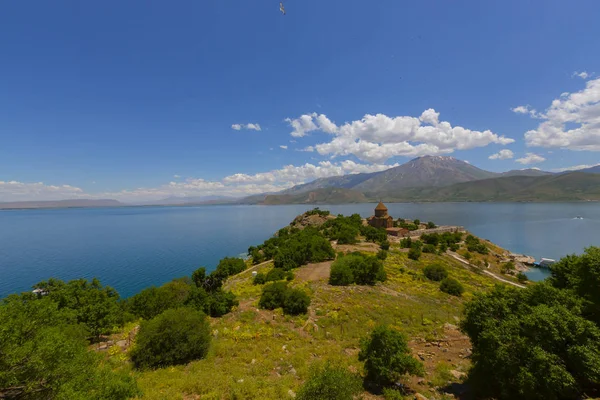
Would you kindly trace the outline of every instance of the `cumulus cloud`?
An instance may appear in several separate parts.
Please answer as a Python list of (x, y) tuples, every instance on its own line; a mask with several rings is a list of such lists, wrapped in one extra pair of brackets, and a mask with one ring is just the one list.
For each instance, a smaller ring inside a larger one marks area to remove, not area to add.
[(539, 155), (532, 153), (526, 153), (526, 155), (522, 158), (516, 159), (515, 161), (522, 164), (526, 165), (539, 163), (545, 161), (545, 158)]
[(261, 131), (261, 126), (257, 123), (250, 123), (246, 124), (232, 124), (231, 128), (238, 131), (243, 130), (241, 129), (250, 130)]
[(511, 159), (514, 157), (514, 153), (510, 150), (506, 149), (503, 149), (497, 153), (490, 155), (488, 158), (492, 160), (497, 160), (495, 159), (502, 160)]
[(288, 148), (288, 146), (286, 145), (280, 145), (279, 147), (282, 149), (287, 150)]
[(522, 105), (512, 108), (511, 107), (511, 111), (518, 114), (528, 114), (533, 118), (543, 118), (543, 114), (538, 113), (538, 112), (529, 105)]
[(554, 172), (576, 171), (591, 168), (598, 166), (600, 166), (600, 162), (599, 164), (589, 164), (577, 165), (569, 167), (557, 168), (551, 170)]
[(333, 157), (353, 155), (362, 160), (374, 163), (381, 163), (394, 156), (415, 156), (447, 154), (459, 150), (464, 150), (486, 146), (493, 143), (506, 145), (514, 142), (513, 139), (498, 135), (488, 130), (482, 131), (470, 130), (459, 126), (454, 127), (448, 122), (439, 120), (439, 113), (432, 109), (427, 109), (418, 117), (402, 116), (390, 117), (384, 114), (366, 115), (361, 119), (338, 126), (323, 114), (312, 113), (303, 115), (298, 118), (286, 120), (294, 130), (290, 133), (294, 137), (301, 137), (313, 131), (318, 131), (335, 136), (329, 141), (315, 145), (314, 149), (321, 155), (329, 155)]
[(35, 200), (40, 201), (68, 199), (84, 198), (88, 197), (81, 188), (76, 187), (69, 185), (47, 185), (42, 182), (32, 183), (27, 183), (15, 181), (0, 181), (0, 201), (6, 202), (11, 201), (26, 201)]
[(592, 75), (585, 71), (579, 72), (575, 71), (572, 75), (572, 77), (578, 77), (584, 79), (586, 79)]
[(554, 100), (544, 114), (540, 114), (540, 118), (544, 120), (536, 129), (526, 132), (524, 136), (527, 145), (531, 147), (562, 148), (574, 150), (600, 151), (600, 78), (587, 81), (584, 89), (575, 93), (567, 93)]

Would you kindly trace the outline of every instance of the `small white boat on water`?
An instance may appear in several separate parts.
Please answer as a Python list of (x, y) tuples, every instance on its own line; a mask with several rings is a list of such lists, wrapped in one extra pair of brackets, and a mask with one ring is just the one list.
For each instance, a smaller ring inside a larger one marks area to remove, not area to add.
[(552, 265), (556, 263), (556, 260), (552, 259), (545, 258), (541, 258), (540, 262), (537, 265), (538, 267), (543, 268), (551, 268)]

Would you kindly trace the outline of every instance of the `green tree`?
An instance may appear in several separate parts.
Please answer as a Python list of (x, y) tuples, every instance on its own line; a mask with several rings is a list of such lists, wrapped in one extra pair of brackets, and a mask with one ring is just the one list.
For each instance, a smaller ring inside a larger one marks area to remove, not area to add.
[(336, 366), (328, 363), (320, 367), (316, 366), (311, 367), (309, 378), (307, 380), (298, 392), (296, 400), (317, 400), (321, 399), (334, 400), (348, 400), (353, 398), (362, 391), (362, 385), (360, 377), (355, 374), (350, 373), (347, 369), (341, 366)]
[(279, 281), (264, 286), (259, 302), (259, 306), (260, 308), (272, 310), (283, 306), (288, 287), (286, 282)]
[(416, 261), (417, 260), (420, 258), (421, 254), (422, 253), (420, 248), (418, 247), (413, 247), (415, 246), (411, 247), (408, 253), (408, 258), (409, 258)]
[(419, 219), (415, 219), (413, 222), (417, 227), (421, 224), (420, 220)]
[(464, 292), (464, 288), (460, 282), (453, 278), (445, 278), (441, 281), (440, 288), (441, 291), (451, 295), (461, 297)]
[[(125, 301), (125, 308), (134, 315), (148, 320), (153, 318), (168, 309), (181, 307), (186, 303), (194, 288), (183, 279), (178, 279), (167, 283), (160, 287), (151, 287), (143, 290)], [(194, 273), (193, 278), (199, 278), (200, 274), (195, 273), (199, 271), (202, 272), (205, 268), (201, 268)], [(203, 292), (205, 290), (200, 286)]]
[(273, 268), (267, 273), (266, 277), (266, 281), (268, 282), (273, 281), (277, 281), (286, 279), (287, 274), (285, 270), (281, 268)]
[(427, 224), (427, 228), (429, 229), (433, 229), (437, 227), (436, 224), (430, 221)]
[(515, 270), (515, 266), (514, 262), (510, 261), (505, 263), (504, 263), (501, 268), (501, 272), (505, 274), (510, 273), (508, 272), (513, 271)]
[(529, 280), (527, 276), (527, 275), (522, 272), (519, 272), (516, 276), (518, 280), (520, 283), (524, 283), (528, 281)]
[(230, 276), (235, 275), (242, 272), (246, 269), (246, 265), (244, 261), (240, 258), (232, 257), (226, 257), (221, 259), (215, 271), (215, 275), (220, 276), (223, 280)]
[(266, 275), (263, 273), (257, 273), (253, 280), (253, 284), (256, 285), (258, 285), (266, 283)]
[(383, 260), (387, 259), (388, 255), (388, 252), (385, 250), (379, 250), (376, 256), (379, 259), (383, 261)]
[(346, 257), (341, 257), (333, 263), (331, 269), (329, 281), (329, 285), (342, 286), (346, 286), (355, 282), (352, 269), (349, 262), (347, 260), (341, 261)]
[(134, 379), (127, 374), (114, 372), (108, 368), (102, 366), (100, 356), (88, 350), (87, 333), (83, 325), (77, 324), (77, 312), (66, 307), (62, 307), (48, 296), (39, 299), (29, 293), (22, 295), (11, 295), (0, 304), (0, 393), (8, 394), (8, 398), (23, 399), (104, 399), (115, 400), (126, 399), (140, 394)]
[(306, 314), (311, 301), (309, 296), (303, 291), (298, 289), (291, 289), (289, 287), (285, 294), (284, 299), (283, 306), (282, 306), (284, 314), (293, 315)]
[(333, 285), (347, 285), (354, 283), (361, 285), (373, 285), (378, 281), (386, 281), (386, 276), (382, 261), (376, 257), (364, 255), (357, 252), (338, 258), (332, 265), (329, 283)]
[(211, 339), (210, 332), (210, 326), (204, 313), (186, 307), (168, 310), (151, 320), (142, 322), (131, 353), (131, 357), (136, 368), (142, 369), (162, 367), (183, 364), (205, 357), (208, 351)]
[(408, 346), (406, 336), (394, 329), (384, 326), (379, 326), (371, 333), (369, 337), (361, 340), (361, 349), (359, 355), (359, 360), (365, 362), (366, 381), (379, 386), (388, 386), (397, 382), (405, 375), (409, 374), (412, 375), (423, 376), (424, 372), (423, 364), (411, 356), (411, 352)]
[(390, 242), (387, 240), (385, 240), (381, 242), (380, 247), (381, 249), (386, 251), (389, 250), (390, 246)]
[(429, 279), (433, 281), (441, 281), (448, 277), (448, 273), (445, 267), (440, 264), (434, 263), (436, 264), (431, 264), (425, 267), (423, 270), (424, 275)]
[(407, 238), (403, 238), (400, 242), (400, 247), (402, 248), (406, 248), (410, 249), (412, 246), (412, 239), (409, 237), (405, 237)]

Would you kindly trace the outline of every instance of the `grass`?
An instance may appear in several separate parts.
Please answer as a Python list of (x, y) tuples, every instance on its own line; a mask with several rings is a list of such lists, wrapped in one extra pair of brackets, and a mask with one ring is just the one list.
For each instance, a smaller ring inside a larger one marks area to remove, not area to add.
[[(326, 281), (307, 282), (291, 281), (290, 286), (305, 289), (311, 296), (312, 302), (307, 315), (292, 317), (283, 315), (281, 310), (268, 311), (256, 308), (263, 285), (252, 285), (252, 274), (247, 272), (231, 278), (226, 284), (226, 289), (231, 290), (238, 296), (240, 304), (233, 312), (219, 319), (212, 319), (213, 339), (210, 352), (206, 358), (186, 365), (144, 372), (133, 372), (146, 399), (282, 399), (291, 398), (289, 393), (296, 392), (309, 375), (311, 364), (330, 360), (358, 373), (362, 372), (362, 364), (358, 360), (359, 341), (377, 325), (384, 323), (398, 328), (411, 338), (432, 341), (442, 337), (445, 323), (455, 324), (461, 314), (462, 304), (476, 292), (486, 290), (497, 283), (488, 276), (465, 268), (458, 262), (448, 257), (424, 253), (419, 261), (409, 260), (406, 253), (393, 246), (385, 263), (388, 280), (373, 287), (365, 286), (336, 287), (328, 285)], [(450, 276), (459, 280), (467, 290), (461, 299), (439, 291), (439, 283), (426, 280), (422, 271), (425, 266), (434, 262), (441, 263), (447, 268)], [(117, 352), (110, 360), (117, 368), (129, 368), (127, 358)], [(446, 380), (445, 367), (434, 372), (434, 380)], [(420, 386), (419, 391), (425, 395), (434, 393), (431, 388)], [(267, 272), (273, 266), (268, 264), (258, 268), (259, 272)]]

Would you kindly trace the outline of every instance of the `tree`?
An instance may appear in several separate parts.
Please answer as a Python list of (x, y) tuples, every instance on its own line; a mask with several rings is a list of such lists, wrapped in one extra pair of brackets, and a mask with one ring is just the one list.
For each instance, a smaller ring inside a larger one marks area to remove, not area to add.
[[(166, 310), (183, 306), (187, 301), (193, 290), (192, 286), (182, 279), (178, 279), (167, 283), (160, 287), (151, 287), (143, 290), (125, 301), (125, 308), (134, 315), (146, 319), (152, 319)], [(204, 268), (201, 268), (193, 274), (194, 281), (200, 278)], [(203, 287), (199, 287), (204, 291)]]
[(256, 285), (258, 285), (266, 283), (266, 275), (263, 273), (257, 273), (253, 280), (253, 284)]
[(380, 247), (381, 249), (386, 251), (389, 250), (390, 246), (390, 242), (387, 240), (385, 240), (381, 242)]
[(510, 261), (505, 263), (504, 263), (501, 268), (501, 272), (505, 274), (510, 273), (508, 272), (513, 271), (515, 270), (515, 266), (514, 262)]
[(351, 373), (345, 368), (341, 366), (336, 366), (328, 363), (321, 367), (313, 367), (311, 368), (309, 377), (299, 391), (296, 397), (297, 400), (315, 400), (319, 399), (336, 400), (347, 400), (352, 398), (362, 391), (362, 385), (360, 377)]
[(284, 314), (295, 315), (306, 314), (311, 301), (309, 296), (303, 291), (298, 289), (288, 289), (285, 294), (284, 298), (283, 309)]
[(410, 249), (412, 246), (412, 239), (409, 237), (405, 237), (407, 238), (403, 238), (400, 242), (400, 247), (402, 248), (406, 248)]
[(435, 229), (436, 227), (435, 223), (434, 223), (430, 221), (427, 224), (427, 228), (430, 229)]
[(386, 276), (382, 261), (376, 257), (364, 255), (357, 252), (338, 258), (332, 265), (329, 283), (333, 285), (347, 285), (354, 283), (361, 285), (373, 285), (378, 281), (386, 281)]
[(408, 258), (409, 258), (416, 261), (417, 260), (420, 258), (421, 254), (422, 253), (420, 248), (418, 247), (412, 246), (414, 247), (411, 247), (408, 253)]
[(12, 295), (5, 299), (0, 306), (0, 393), (8, 394), (8, 398), (39, 399), (103, 399), (118, 400), (133, 397), (140, 394), (134, 379), (127, 374), (114, 372), (110, 368), (102, 366), (100, 356), (88, 350), (87, 333), (82, 325), (78, 325), (76, 311), (60, 305), (47, 296), (40, 299), (33, 295), (27, 293), (22, 295)]
[(431, 264), (426, 266), (423, 270), (424, 275), (429, 279), (433, 281), (441, 281), (448, 277), (448, 273), (445, 267), (439, 264)]
[(387, 259), (388, 255), (388, 252), (385, 250), (379, 250), (376, 256), (379, 259), (383, 261), (383, 260)]
[(141, 369), (162, 367), (183, 364), (205, 357), (210, 345), (210, 326), (204, 313), (186, 307), (168, 310), (151, 320), (142, 322), (131, 353), (132, 360), (136, 368)]
[(419, 219), (415, 219), (413, 222), (417, 227), (421, 224), (420, 220)]
[(384, 326), (379, 326), (371, 333), (369, 337), (361, 340), (361, 349), (359, 353), (359, 360), (365, 362), (366, 381), (379, 386), (388, 386), (398, 381), (406, 374), (423, 376), (424, 372), (423, 364), (411, 356), (411, 352), (408, 346), (406, 336), (394, 329)]
[(476, 294), (472, 300), (466, 304), (461, 328), (469, 337), (473, 346), (473, 366), (469, 374), (469, 385), (475, 390), (477, 398), (495, 397), (501, 400), (519, 398), (538, 400), (580, 399), (584, 393), (593, 393), (600, 389), (600, 330), (597, 325), (582, 316), (584, 300), (569, 289), (558, 289), (547, 283), (541, 282), (523, 289), (498, 285), (490, 292)]
[(436, 252), (437, 251), (435, 246), (431, 244), (427, 244), (423, 246), (422, 252), (425, 253), (435, 254)]
[(453, 278), (445, 278), (441, 281), (440, 288), (441, 291), (451, 295), (461, 297), (464, 292), (464, 288), (460, 282)]
[(244, 261), (240, 258), (232, 257), (226, 257), (221, 259), (214, 273), (220, 277), (224, 280), (228, 277), (242, 272), (246, 269), (246, 265)]
[(285, 296), (288, 289), (287, 282), (275, 282), (270, 284), (269, 284), (264, 287), (259, 301), (259, 306), (260, 308), (272, 310), (283, 306), (285, 300)]
[(337, 260), (332, 264), (329, 281), (329, 285), (342, 286), (346, 286), (354, 283), (354, 278), (352, 268), (347, 260), (341, 261), (345, 256)]
[(527, 275), (522, 272), (519, 272), (516, 276), (518, 280), (520, 283), (524, 283), (528, 281), (529, 280), (527, 276)]
[(277, 281), (286, 279), (287, 274), (285, 270), (281, 268), (273, 268), (267, 273), (266, 277), (266, 281), (268, 282), (273, 281)]

